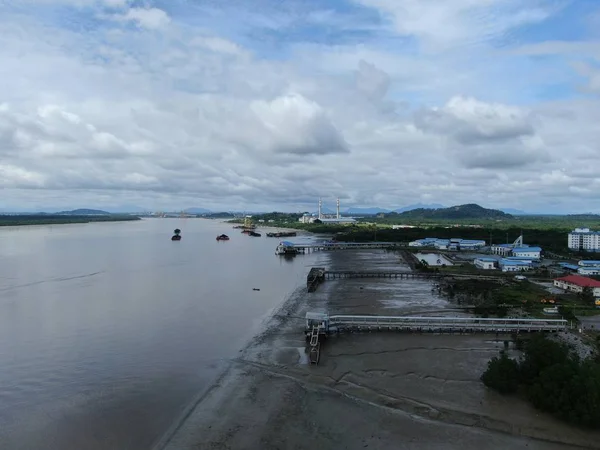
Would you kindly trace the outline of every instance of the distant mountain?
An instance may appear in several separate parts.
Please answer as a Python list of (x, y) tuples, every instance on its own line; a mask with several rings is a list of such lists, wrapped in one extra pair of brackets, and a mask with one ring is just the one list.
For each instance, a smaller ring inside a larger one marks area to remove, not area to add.
[(440, 204), (432, 203), (434, 204), (426, 204), (418, 203), (396, 209), (394, 212), (401, 213), (414, 210), (417, 209), (436, 209), (445, 208), (445, 206)]
[(134, 205), (120, 205), (114, 207), (106, 208), (107, 211), (114, 214), (133, 213), (143, 213), (150, 212), (150, 209)]
[(208, 214), (212, 213), (212, 211), (204, 208), (194, 207), (192, 208), (188, 208), (184, 210), (185, 213), (192, 214), (198, 214), (196, 215), (204, 214)]
[(55, 214), (62, 215), (108, 215), (112, 214), (106, 211), (91, 209), (74, 209), (76, 210), (66, 211), (61, 211)]
[(365, 208), (355, 207), (357, 208), (352, 207), (352, 208), (345, 209), (344, 214), (356, 214), (361, 215), (359, 214), (370, 215), (375, 215), (381, 213), (388, 213), (391, 211), (390, 210), (377, 207), (369, 207)]
[(499, 210), (484, 208), (476, 204), (466, 204), (464, 205), (459, 205), (446, 208), (432, 209), (427, 209), (421, 208), (401, 213), (398, 216), (412, 219), (511, 219), (513, 216)]
[(518, 209), (508, 208), (502, 208), (501, 211), (512, 215), (528, 215), (528, 213), (524, 211)]

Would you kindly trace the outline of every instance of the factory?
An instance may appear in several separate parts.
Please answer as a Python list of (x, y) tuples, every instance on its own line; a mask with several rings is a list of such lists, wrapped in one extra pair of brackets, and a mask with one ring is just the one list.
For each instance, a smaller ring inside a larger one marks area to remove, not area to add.
[[(321, 198), (319, 198), (318, 205), (318, 214), (306, 214), (299, 218), (299, 222), (304, 223), (311, 223), (336, 224), (351, 224), (356, 223), (356, 219), (349, 217), (341, 217), (340, 210), (340, 201), (338, 197), (336, 204), (337, 208), (335, 215), (328, 215), (323, 213), (322, 210), (323, 205)], [(320, 222), (315, 222), (318, 220)]]
[(491, 253), (497, 255), (504, 257), (511, 257), (509, 256), (524, 258), (530, 258), (538, 261), (541, 257), (542, 248), (535, 246), (530, 246), (523, 243), (523, 236), (521, 235), (511, 244), (497, 244), (491, 246)]
[(486, 244), (484, 240), (472, 240), (456, 238), (449, 239), (429, 238), (425, 238), (410, 242), (409, 247), (428, 247), (440, 250), (469, 251), (477, 250), (485, 246)]
[(564, 290), (580, 293), (583, 292), (583, 288), (590, 288), (594, 297), (600, 297), (600, 281), (578, 275), (570, 275), (560, 278), (554, 279), (554, 286)]

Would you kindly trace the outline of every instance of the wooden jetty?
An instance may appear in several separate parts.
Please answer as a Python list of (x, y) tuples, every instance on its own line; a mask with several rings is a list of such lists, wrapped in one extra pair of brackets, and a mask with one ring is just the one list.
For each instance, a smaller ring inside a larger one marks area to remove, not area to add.
[(570, 326), (567, 320), (563, 319), (498, 318), (456, 317), (441, 316), (437, 317), (429, 316), (376, 316), (354, 315), (334, 315), (330, 316), (326, 314), (309, 312), (306, 316), (306, 333), (315, 334), (314, 327), (323, 335), (347, 331), (397, 331), (443, 333), (497, 333), (559, 332), (567, 330)]

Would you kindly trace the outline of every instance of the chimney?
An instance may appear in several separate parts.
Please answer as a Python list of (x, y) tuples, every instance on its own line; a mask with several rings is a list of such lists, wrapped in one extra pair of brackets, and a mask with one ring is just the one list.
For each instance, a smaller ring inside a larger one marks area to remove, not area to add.
[(340, 201), (338, 196), (337, 201), (337, 219), (340, 219)]
[(322, 219), (322, 203), (321, 198), (319, 198), (318, 209), (318, 218), (321, 219)]

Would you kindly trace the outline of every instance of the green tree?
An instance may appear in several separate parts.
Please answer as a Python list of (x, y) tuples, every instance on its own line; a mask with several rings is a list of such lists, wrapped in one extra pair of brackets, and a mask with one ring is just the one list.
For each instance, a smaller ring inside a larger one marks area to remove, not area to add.
[(542, 370), (555, 364), (564, 364), (569, 358), (568, 346), (547, 339), (541, 333), (532, 337), (525, 347), (525, 357), (521, 364), (521, 378), (524, 383), (529, 385), (533, 384), (540, 375)]
[(505, 352), (502, 352), (500, 357), (495, 357), (490, 360), (486, 371), (482, 374), (481, 378), (484, 384), (489, 387), (494, 389), (503, 394), (512, 393), (516, 392), (519, 384), (519, 363), (513, 359), (509, 358)]
[(580, 294), (579, 292), (579, 296), (583, 304), (590, 306), (595, 306), (595, 298), (593, 294), (593, 291), (591, 287), (586, 286), (586, 288), (585, 286)]

